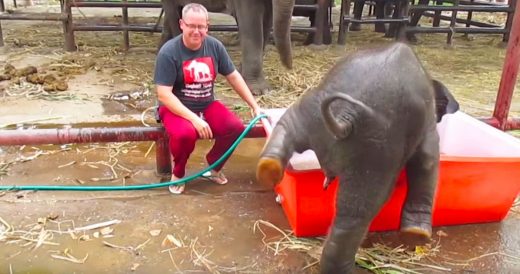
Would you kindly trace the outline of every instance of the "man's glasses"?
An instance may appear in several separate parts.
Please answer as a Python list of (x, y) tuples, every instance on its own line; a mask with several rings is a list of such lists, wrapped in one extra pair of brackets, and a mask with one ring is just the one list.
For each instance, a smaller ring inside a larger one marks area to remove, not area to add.
[(185, 22), (184, 21), (184, 25), (188, 27), (191, 30), (196, 30), (198, 29), (200, 31), (204, 31), (208, 30), (208, 25), (203, 25), (189, 24)]

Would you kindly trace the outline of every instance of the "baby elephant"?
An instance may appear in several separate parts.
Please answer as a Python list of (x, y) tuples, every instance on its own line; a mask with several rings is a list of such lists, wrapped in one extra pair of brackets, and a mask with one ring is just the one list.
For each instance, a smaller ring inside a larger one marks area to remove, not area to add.
[(318, 87), (305, 93), (284, 114), (275, 127), (262, 153), (257, 168), (257, 178), (261, 183), (274, 184), (281, 180), (285, 166), (294, 152), (300, 153), (308, 149), (314, 151), (327, 178), (324, 187), (335, 178), (339, 177), (339, 186), (336, 199), (336, 215), (321, 256), (321, 273), (349, 273), (353, 271), (355, 255), (371, 222), (391, 193), (400, 171), (405, 167), (408, 179), (408, 192), (401, 216), (401, 231), (428, 239), (431, 235), (431, 222), (432, 204), (438, 178), (439, 152), (439, 137), (435, 126), (445, 113), (452, 113), (458, 110), (458, 104), (443, 84), (431, 79), (410, 47), (399, 42), (382, 48), (360, 51), (338, 62), (327, 74)]

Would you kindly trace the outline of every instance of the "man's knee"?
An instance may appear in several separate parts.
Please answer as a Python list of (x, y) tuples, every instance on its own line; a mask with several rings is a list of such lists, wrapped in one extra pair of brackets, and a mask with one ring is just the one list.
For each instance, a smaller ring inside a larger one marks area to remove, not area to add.
[(184, 145), (195, 144), (198, 138), (198, 134), (196, 132), (192, 132), (185, 131), (181, 132), (172, 132), (174, 133), (170, 134), (170, 138), (176, 141), (177, 142), (179, 142)]
[(231, 135), (237, 135), (241, 134), (244, 130), (245, 128), (242, 122), (238, 118), (237, 120), (230, 123), (226, 131), (227, 132)]

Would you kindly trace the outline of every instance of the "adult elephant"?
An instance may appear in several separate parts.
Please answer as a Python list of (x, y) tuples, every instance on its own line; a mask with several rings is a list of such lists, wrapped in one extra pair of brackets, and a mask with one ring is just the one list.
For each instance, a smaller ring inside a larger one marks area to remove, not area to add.
[(179, 23), (181, 7), (192, 2), (201, 4), (205, 6), (209, 12), (216, 12), (229, 14), (235, 17), (239, 30), (240, 46), (242, 54), (241, 57), (241, 73), (250, 88), (255, 95), (265, 94), (270, 88), (270, 84), (266, 81), (263, 71), (263, 58), (265, 46), (270, 36), (271, 30), (273, 30), (273, 36), (282, 64), (289, 69), (292, 68), (292, 55), (290, 33), (291, 16), (294, 6), (294, 0), (191, 0), (161, 0), (165, 14), (164, 19), (164, 26), (159, 47), (161, 46), (168, 40), (180, 33)]
[[(374, 11), (376, 19), (383, 19), (392, 17), (394, 19), (399, 19), (405, 17), (408, 10), (409, 0), (373, 0), (374, 6)], [(401, 33), (398, 33), (399, 29), (399, 23), (390, 23), (388, 29), (385, 23), (376, 22), (375, 25), (375, 32), (385, 33), (385, 37), (395, 37)], [(366, 0), (356, 0), (354, 4), (353, 15), (355, 19), (361, 19), (363, 13), (363, 9), (366, 3)], [(359, 23), (352, 23), (349, 29), (351, 31), (358, 31), (362, 28)]]
[[(374, 3), (374, 11), (377, 19), (382, 19), (389, 15), (391, 11), (389, 6), (396, 2), (392, 0), (375, 0)], [(353, 13), (354, 19), (361, 19), (363, 12), (364, 7), (366, 3), (366, 0), (355, 0), (354, 3)], [(375, 32), (386, 33), (386, 28), (384, 23), (375, 23)], [(360, 31), (362, 26), (358, 23), (352, 23), (349, 29), (351, 31)]]
[[(331, 29), (331, 22), (329, 22), (330, 17), (333, 14), (329, 14), (329, 8), (333, 5), (333, 1), (328, 0), (326, 10), (325, 12), (328, 16), (323, 16), (322, 20), (323, 28), (323, 33), (316, 33), (310, 32), (307, 36), (306, 40), (304, 41), (304, 45), (309, 45), (313, 43), (315, 39), (315, 35), (322, 35), (322, 40), (323, 44), (331, 44), (332, 40)], [(295, 8), (293, 12), (293, 16), (297, 16), (308, 17), (311, 25), (311, 27), (315, 27), (317, 23), (316, 20), (316, 11), (311, 9), (312, 10), (306, 9), (301, 9)], [(296, 0), (295, 5), (318, 5), (320, 0)]]
[(339, 62), (323, 79), (320, 85), (302, 95), (284, 114), (275, 126), (261, 155), (257, 168), (257, 177), (259, 181), (271, 184), (279, 182), (283, 175), (283, 171), (293, 153), (313, 149), (327, 177), (324, 187), (335, 178), (339, 178), (335, 218), (323, 250), (321, 261), (321, 273), (352, 273), (355, 261), (355, 255), (371, 222), (392, 192), (396, 180), (401, 170), (406, 167), (408, 186), (406, 200), (401, 213), (401, 230), (412, 235), (427, 238), (431, 236), (431, 219), (433, 199), (438, 177), (439, 157), (439, 136), (436, 129), (436, 124), (444, 114), (455, 112), (459, 105), (443, 84), (430, 78), (411, 48), (400, 42), (378, 49), (365, 50)]

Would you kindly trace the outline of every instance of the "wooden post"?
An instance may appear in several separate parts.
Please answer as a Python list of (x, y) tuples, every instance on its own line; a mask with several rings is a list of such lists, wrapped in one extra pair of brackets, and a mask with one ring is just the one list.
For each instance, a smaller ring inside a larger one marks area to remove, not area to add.
[(164, 137), (163, 138), (159, 138), (155, 143), (156, 147), (156, 171), (159, 176), (163, 176), (163, 177), (168, 175), (171, 174), (172, 169), (171, 162), (171, 157), (169, 147), (169, 139), (166, 133), (164, 133)]
[[(125, 6), (122, 8), (122, 12), (123, 26), (127, 27), (129, 25), (128, 12), (128, 8), (129, 7)], [(124, 32), (123, 30), (124, 42), (124, 50), (127, 51), (128, 51), (129, 47), (129, 32), (127, 28), (125, 28)], [(128, 2), (127, 0), (123, 0), (123, 3), (127, 3)]]
[[(452, 13), (450, 23), (450, 31), (447, 36), (447, 44), (451, 46), (452, 44), (452, 40), (454, 33), (454, 29), (456, 24), (457, 14), (457, 10), (453, 10)], [(454, 0), (454, 7), (459, 7), (459, 0)]]
[(327, 21), (322, 19), (329, 17), (328, 16), (327, 14), (328, 0), (317, 0), (317, 5), (318, 5), (317, 9), (315, 13), (315, 28), (314, 39), (313, 43), (316, 45), (320, 45), (323, 44), (323, 40), (324, 30)]
[(338, 41), (337, 43), (341, 45), (345, 45), (346, 43), (346, 33), (348, 30), (348, 26), (349, 25), (345, 26), (345, 16), (349, 16), (350, 18), (350, 7), (351, 1), (349, 0), (342, 0), (341, 3), (340, 20), (338, 37)]
[[(512, 25), (513, 18), (515, 14), (516, 8), (515, 10), (507, 12), (507, 17), (505, 27), (504, 27), (507, 31), (503, 36), (503, 42), (508, 42)], [(510, 7), (515, 7), (518, 0), (509, 0), (509, 3), (508, 3)]]
[(520, 61), (520, 1), (516, 1), (516, 5), (509, 38), (502, 75), (498, 92), (493, 116), (498, 122), (498, 127), (502, 130), (506, 130), (508, 114), (510, 107), (517, 78)]
[[(2, 30), (1, 21), (0, 22), (0, 47), (3, 47), (4, 45), (3, 34)], [(0, 12), (5, 12), (5, 7), (4, 0), (0, 0)]]
[(0, 23), (0, 47), (3, 47), (4, 45), (3, 33), (2, 31), (1, 20)]
[(75, 51), (77, 48), (75, 42), (74, 32), (73, 25), (72, 16), (71, 5), (70, 0), (64, 0), (64, 3), (62, 7), (62, 13), (65, 13), (67, 16), (67, 20), (63, 21), (63, 25), (64, 37), (65, 42), (64, 49), (67, 51)]

